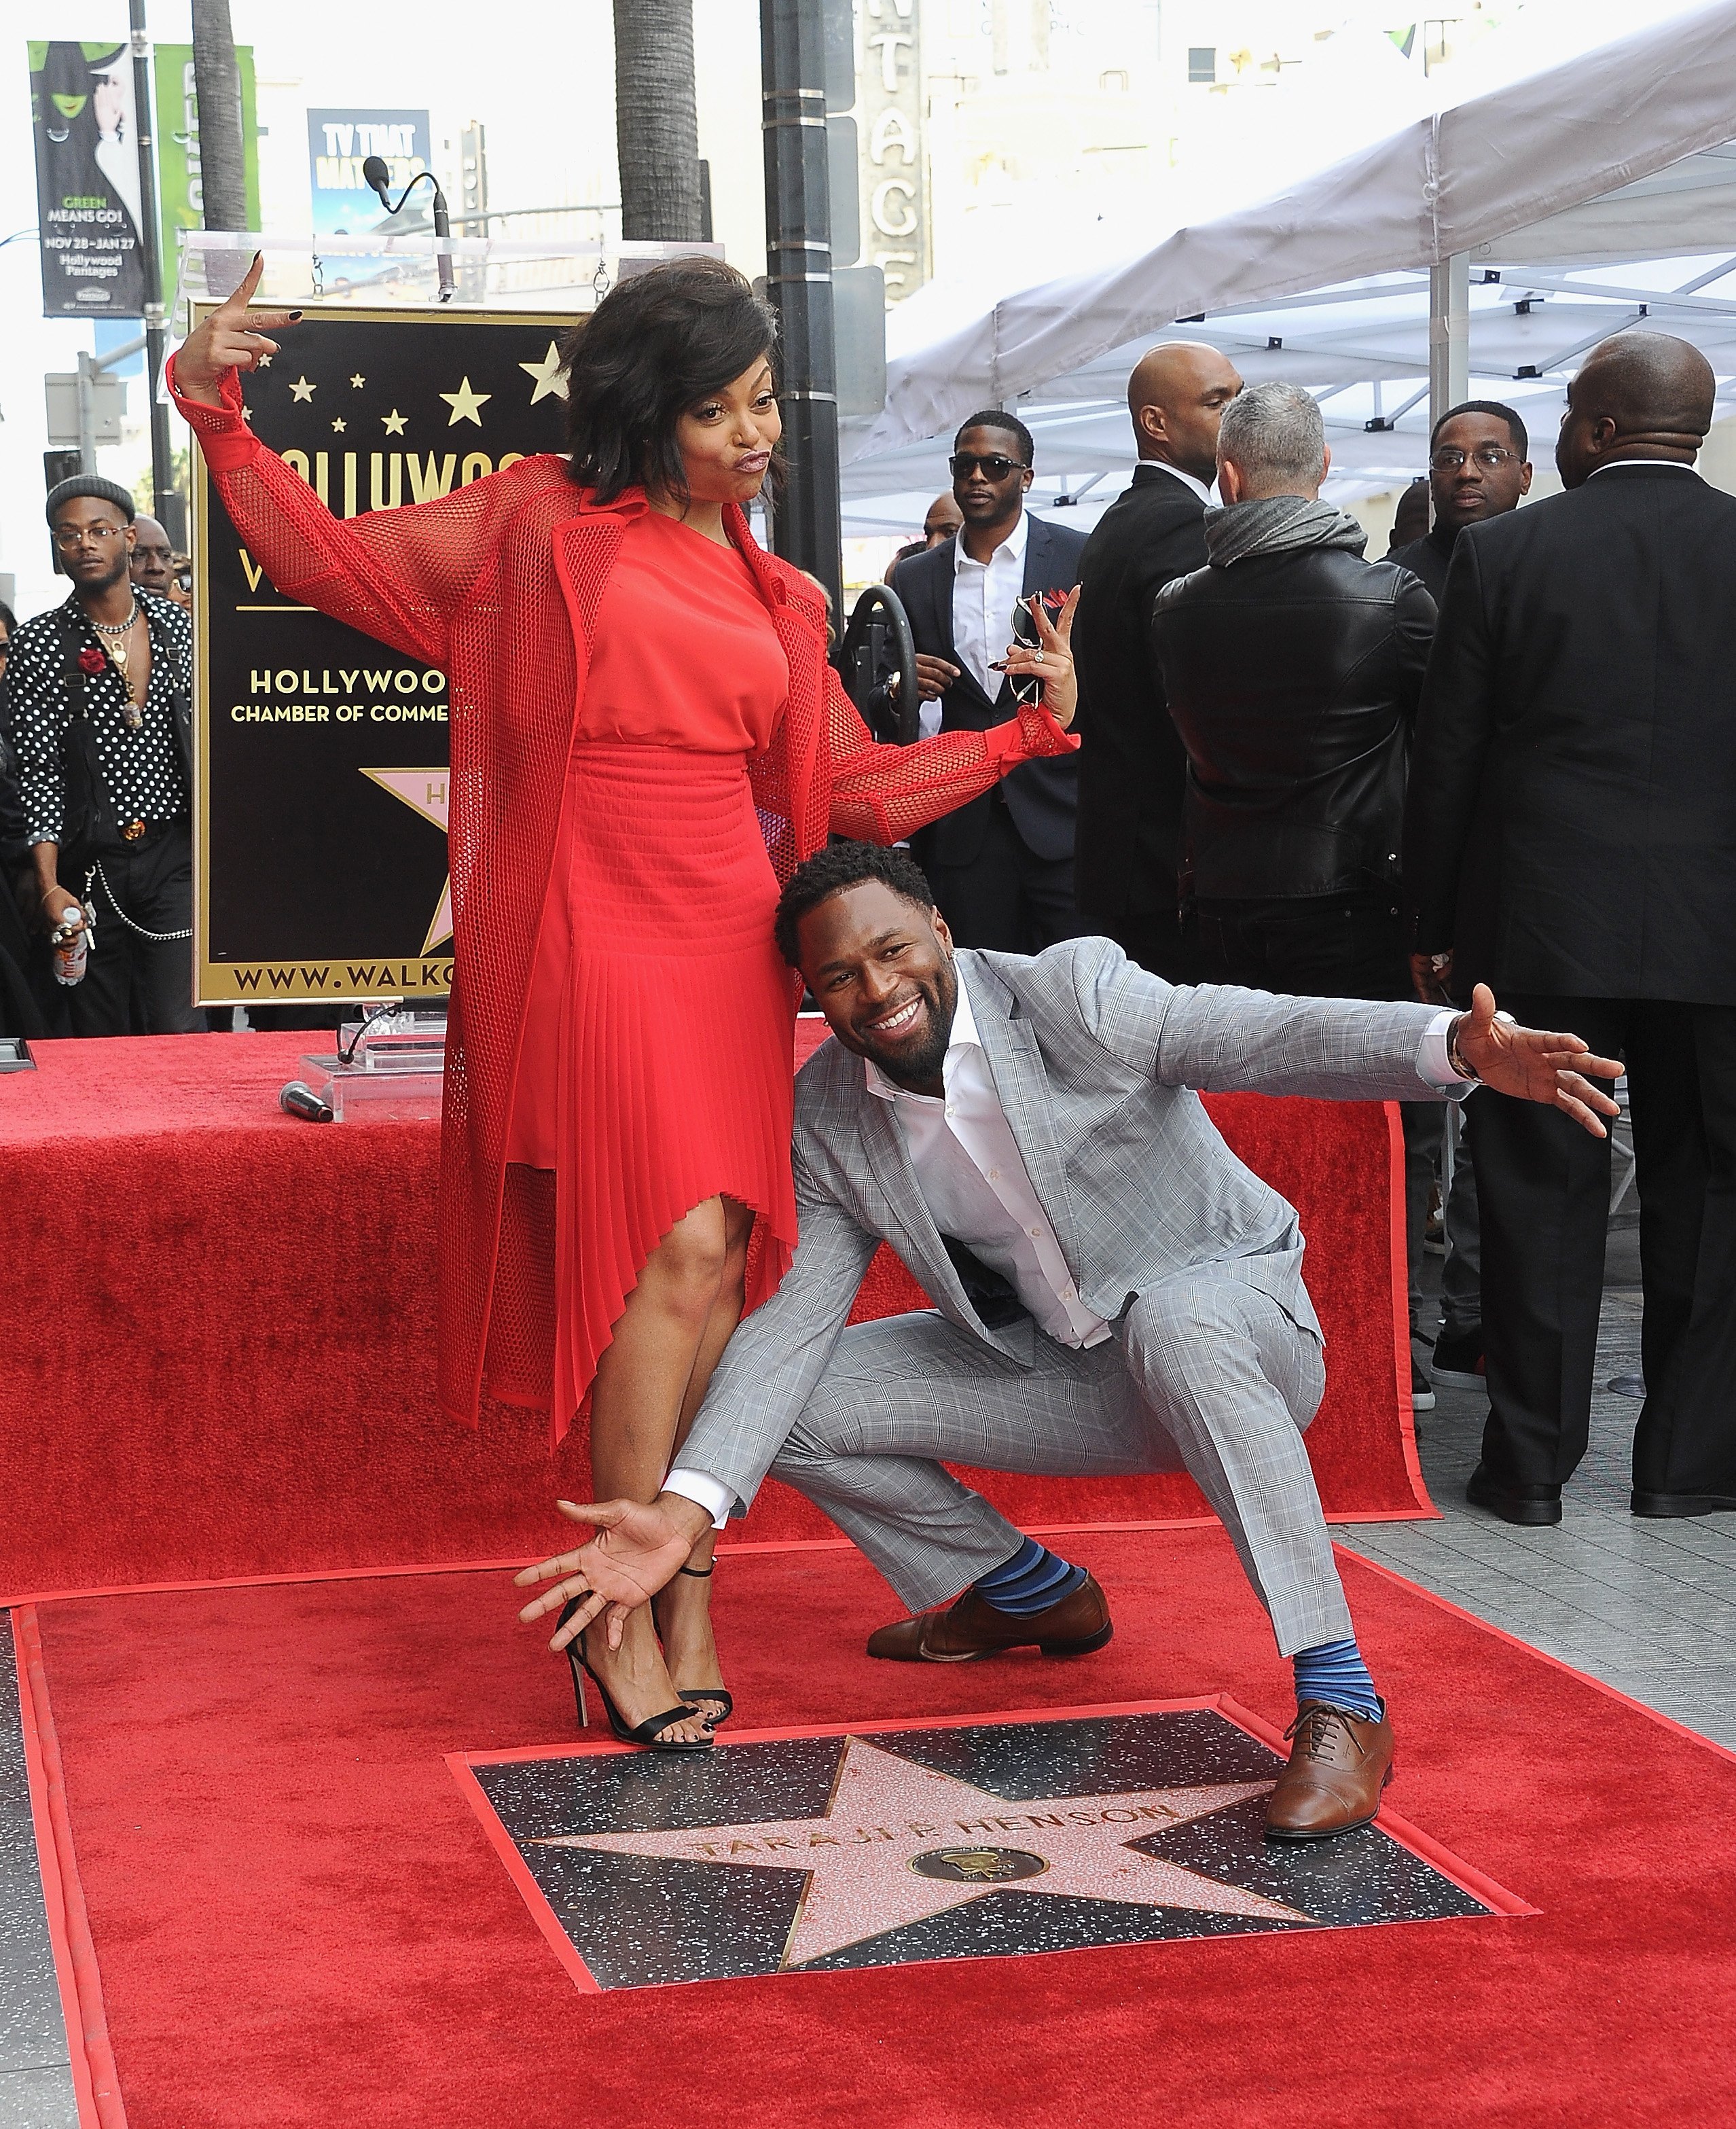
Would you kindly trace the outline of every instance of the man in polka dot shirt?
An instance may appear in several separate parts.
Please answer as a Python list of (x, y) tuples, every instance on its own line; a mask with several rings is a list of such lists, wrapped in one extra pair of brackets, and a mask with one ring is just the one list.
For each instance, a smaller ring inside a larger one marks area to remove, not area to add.
[(75, 1035), (196, 1032), (206, 1023), (192, 1003), (190, 771), (191, 627), (186, 610), (130, 579), (136, 508), (125, 488), (93, 475), (61, 482), (48, 495), (47, 517), (58, 562), (74, 587), (65, 604), (23, 625), (12, 637), (7, 684), (21, 805), (45, 922), (56, 926), (81, 903), (95, 912), (93, 941), (84, 979), (68, 993)]

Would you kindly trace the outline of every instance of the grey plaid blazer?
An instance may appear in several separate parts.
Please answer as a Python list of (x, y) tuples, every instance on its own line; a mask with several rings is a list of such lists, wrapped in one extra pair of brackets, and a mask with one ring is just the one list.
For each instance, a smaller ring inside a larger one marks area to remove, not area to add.
[[(1262, 1289), (1315, 1336), (1320, 1328), (1301, 1275), (1303, 1244), (1294, 1208), (1231, 1155), (1193, 1090), (1244, 1090), (1346, 1099), (1439, 1098), (1415, 1070), (1419, 1049), (1435, 1007), (1281, 997), (1224, 987), (1176, 988), (1131, 963), (1112, 941), (1098, 936), (1062, 943), (1033, 958), (960, 949), (958, 959), (1001, 1103), (1082, 1300), (1111, 1322), (1142, 1293), (1182, 1274), (1232, 1278)], [(1015, 1360), (1030, 1361), (1035, 1329), (1028, 1317), (993, 1331), (977, 1314), (922, 1199), (891, 1104), (867, 1092), (863, 1061), (830, 1041), (806, 1064), (796, 1083), (793, 1158), (800, 1242), (780, 1290), (736, 1330), (678, 1461), (728, 1484), (743, 1512), (823, 1374), (876, 1245), (887, 1241), (948, 1320)]]

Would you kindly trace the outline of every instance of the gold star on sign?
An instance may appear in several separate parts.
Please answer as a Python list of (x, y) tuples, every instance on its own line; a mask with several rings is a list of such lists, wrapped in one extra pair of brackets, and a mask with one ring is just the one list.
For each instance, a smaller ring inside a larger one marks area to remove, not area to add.
[(293, 401), (311, 402), (312, 394), (317, 388), (303, 376), (291, 387)]
[(340, 434), (345, 432), (346, 424), (343, 418), (340, 417), (333, 420), (331, 426), (334, 433)]
[(551, 340), (545, 356), (540, 363), (521, 362), (518, 366), (536, 382), (530, 402), (533, 406), (551, 393), (567, 400), (568, 389), (556, 343)]
[(468, 420), (481, 428), (480, 409), (493, 395), (474, 393), (466, 375), (457, 391), (437, 394), (452, 407), (448, 426), (455, 426), (460, 420)]
[(400, 435), (403, 433), (406, 425), (406, 417), (394, 408), (390, 413), (381, 418), (386, 432), (390, 435)]
[(273, 358), (270, 354), (265, 354), (256, 358), (255, 367), (259, 369), (267, 369), (270, 367)]
[(359, 374), (351, 374), (350, 382), (353, 388), (359, 389), (365, 386), (365, 377)]

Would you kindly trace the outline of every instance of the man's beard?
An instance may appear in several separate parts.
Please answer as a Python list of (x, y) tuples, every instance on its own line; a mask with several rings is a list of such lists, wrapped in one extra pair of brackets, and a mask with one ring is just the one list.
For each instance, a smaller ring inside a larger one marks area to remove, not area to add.
[(934, 980), (917, 979), (915, 984), (927, 1008), (927, 1033), (920, 1048), (901, 1047), (895, 1055), (881, 1052), (870, 1036), (858, 1035), (865, 1055), (887, 1074), (901, 1083), (911, 1084), (934, 1078), (941, 1072), (950, 1042), (957, 1000), (957, 974), (949, 960), (943, 964)]
[(75, 588), (81, 597), (93, 598), (101, 598), (130, 575), (130, 563), (124, 553), (114, 567), (102, 579), (88, 579), (78, 582)]

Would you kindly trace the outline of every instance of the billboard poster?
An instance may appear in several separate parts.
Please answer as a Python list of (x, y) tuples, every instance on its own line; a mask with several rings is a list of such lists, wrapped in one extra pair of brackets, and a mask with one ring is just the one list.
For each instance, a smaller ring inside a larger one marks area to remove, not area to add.
[[(195, 965), (199, 1000), (212, 1004), (439, 993), (450, 986), (452, 945), (446, 839), (449, 711), (448, 678), (278, 590), (225, 512), (201, 459), (195, 457)], [(564, 449), (566, 403), (555, 347), (571, 316), (311, 306), (266, 366), (242, 380), (254, 431), (343, 521), (447, 496), (527, 455)]]
[[(414, 177), (430, 167), (429, 113), (422, 111), (372, 108), (309, 109), (307, 115), (313, 231), (317, 235), (364, 236), (388, 223), (385, 210), (361, 174), (364, 160), (372, 155), (382, 157), (389, 167), (393, 198)], [(392, 226), (402, 231), (430, 226), (427, 188), (421, 188)]]
[[(193, 49), (190, 45), (158, 44), (155, 47), (154, 78), (164, 302), (172, 307), (177, 297), (179, 255), (178, 231), (204, 226), (197, 100)], [(261, 228), (259, 193), (255, 66), (252, 48), (235, 47), (240, 82), (247, 230)]]
[(44, 315), (143, 318), (145, 265), (140, 247), (140, 175), (131, 60), (126, 42), (30, 41), (28, 48), (36, 169)]

